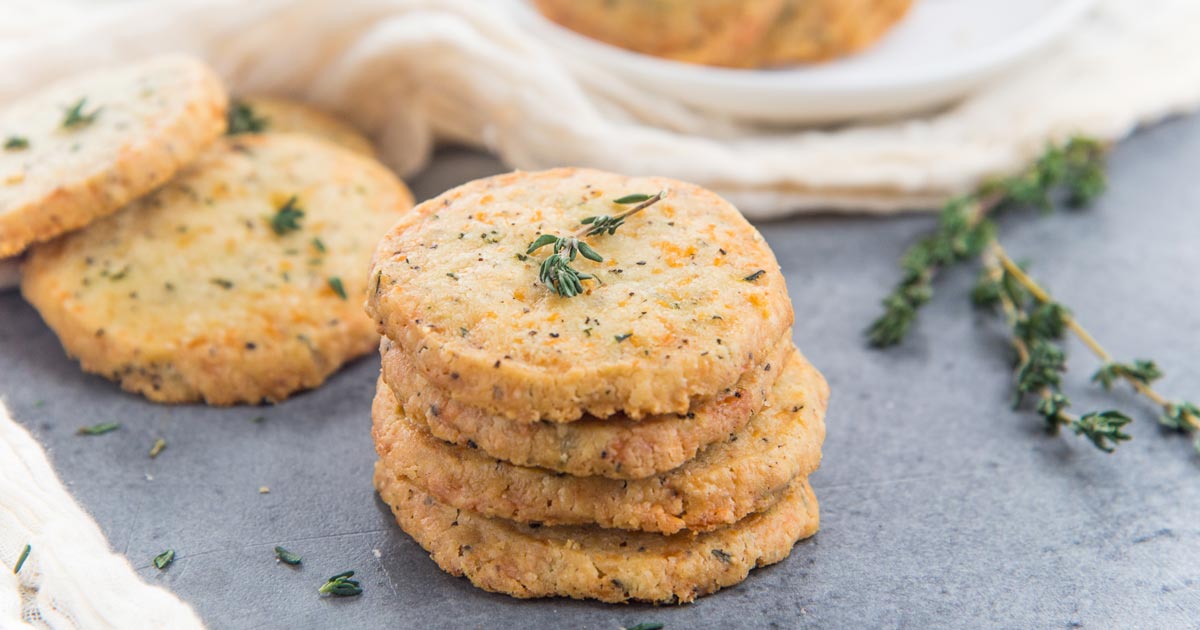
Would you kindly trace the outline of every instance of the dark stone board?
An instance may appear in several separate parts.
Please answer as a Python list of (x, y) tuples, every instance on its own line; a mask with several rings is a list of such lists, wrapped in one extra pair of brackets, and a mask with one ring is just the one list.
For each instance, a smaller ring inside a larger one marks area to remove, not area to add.
[[(1122, 390), (1115, 403), (1137, 412), (1133, 441), (1107, 456), (1074, 435), (1047, 436), (1035, 414), (1010, 412), (1010, 371), (1003, 326), (973, 311), (965, 296), (974, 271), (947, 274), (908, 343), (885, 353), (865, 348), (862, 332), (897, 276), (896, 259), (933, 218), (911, 215), (891, 218), (820, 216), (759, 223), (787, 276), (796, 311), (795, 341), (829, 379), (833, 391), (823, 465), (812, 481), (822, 505), (822, 530), (779, 565), (755, 571), (745, 583), (684, 607), (618, 606), (563, 600), (522, 601), (485, 592), (440, 571), (397, 526), (372, 491), (369, 409), (378, 367), (376, 356), (354, 362), (322, 387), (273, 407), (208, 408), (152, 405), (76, 368), (32, 309), (15, 293), (0, 295), (0, 394), (43, 444), (72, 492), (148, 581), (165, 585), (191, 603), (212, 628), (612, 628), (659, 620), (669, 628), (913, 627), (1164, 628), (1200, 627), (1200, 460), (1187, 440), (1157, 427), (1153, 408)], [(1014, 256), (1034, 259), (1033, 271), (1120, 357), (1151, 356), (1168, 372), (1161, 389), (1178, 397), (1200, 398), (1200, 122), (1192, 116), (1145, 130), (1117, 148), (1111, 160), (1112, 189), (1094, 209), (1045, 217), (1015, 216), (1004, 222), (1003, 239)], [(501, 170), (493, 159), (449, 148), (414, 183), (418, 198), (428, 198), (454, 184)], [(1086, 382), (1095, 362), (1074, 342), (1069, 385), (1080, 409), (1112, 404)], [(321, 599), (316, 590), (328, 576), (354, 568), (366, 590), (357, 598)], [(74, 435), (78, 426), (119, 420), (123, 429), (97, 438)], [(272, 548), (280, 543), (305, 558), (301, 568), (276, 564)], [(160, 573), (150, 560), (168, 546), (178, 551), (176, 562)], [(169, 447), (154, 461), (146, 453), (159, 436)]]

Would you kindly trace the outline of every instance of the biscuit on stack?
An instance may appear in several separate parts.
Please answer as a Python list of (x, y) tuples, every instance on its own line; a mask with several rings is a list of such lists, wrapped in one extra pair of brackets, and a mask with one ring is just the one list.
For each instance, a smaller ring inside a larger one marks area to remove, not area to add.
[[(484, 589), (522, 597), (564, 596), (609, 601), (686, 602), (743, 580), (752, 568), (785, 559), (795, 542), (812, 535), (818, 528), (817, 502), (806, 479), (819, 465), (829, 387), (791, 342), (792, 307), (775, 257), (759, 233), (728, 202), (697, 186), (660, 178), (632, 178), (583, 168), (520, 172), (474, 181), (417, 206), (380, 241), (369, 278), (367, 308), (382, 334), (382, 368), (372, 412), (377, 488), (403, 528), (446, 570)], [(583, 293), (567, 298), (538, 277), (551, 248), (527, 251), (540, 234), (571, 235), (586, 217), (617, 214), (662, 189), (669, 193), (610, 232), (582, 238), (604, 261), (580, 257), (571, 264), (582, 276)]]

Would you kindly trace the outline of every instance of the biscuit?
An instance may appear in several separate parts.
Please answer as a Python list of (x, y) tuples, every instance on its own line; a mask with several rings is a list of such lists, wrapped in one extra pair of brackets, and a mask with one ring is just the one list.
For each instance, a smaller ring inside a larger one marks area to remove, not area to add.
[(30, 245), (79, 228), (113, 212), (166, 181), (225, 131), (226, 92), (213, 72), (202, 62), (183, 56), (168, 56), (137, 64), (93, 72), (65, 79), (4, 108), (0, 116), (0, 259), (20, 253)]
[(815, 534), (819, 525), (818, 503), (807, 481), (799, 478), (775, 506), (723, 529), (696, 535), (686, 532), (671, 536), (586, 527), (535, 527), (487, 517), (441, 504), (410, 482), (377, 464), (375, 483), (382, 499), (389, 505), (401, 528), (430, 553), (435, 563), (452, 575), (467, 577), (476, 587), (521, 598), (560, 596), (617, 603), (635, 600), (660, 603), (683, 603), (743, 581), (751, 569), (784, 560), (796, 542)]
[(536, 0), (535, 4), (544, 16), (564, 27), (597, 40), (638, 52), (684, 62), (722, 66), (741, 65), (741, 59), (763, 39), (783, 7), (783, 0), (656, 0), (650, 3), (643, 0)]
[(473, 449), (457, 447), (432, 437), (424, 427), (402, 415), (389, 388), (380, 380), (372, 415), (376, 449), (386, 471), (406, 478), (441, 502), (456, 508), (515, 521), (551, 525), (597, 524), (603, 527), (671, 533), (684, 529), (704, 531), (727, 525), (775, 503), (795, 477), (808, 475), (819, 466), (828, 388), (822, 376), (796, 351), (790, 355), (765, 406), (741, 431), (701, 452), (699, 456), (673, 471), (640, 480), (620, 480), (601, 477), (577, 477), (503, 463)]
[(905, 15), (912, 4), (912, 0), (786, 0), (783, 9), (774, 25), (754, 52), (744, 58), (745, 66), (776, 66), (788, 64), (825, 61), (858, 52), (876, 42)]
[(578, 476), (599, 475), (616, 479), (639, 479), (676, 468), (694, 457), (700, 449), (727, 438), (742, 427), (758, 412), (775, 382), (785, 357), (793, 351), (789, 330), (768, 356), (767, 361), (744, 375), (735, 386), (695, 404), (685, 415), (665, 414), (632, 421), (619, 415), (605, 418), (588, 417), (572, 423), (535, 422), (527, 423), (515, 422), (460, 403), (449, 393), (432, 386), (417, 373), (408, 357), (385, 337), (381, 343), (383, 381), (389, 385), (405, 416), (428, 427), (434, 437), (461, 446), (477, 448), (491, 456), (521, 466), (533, 466)]
[(266, 134), (224, 137), (164, 187), (85, 229), (32, 249), (23, 268), (22, 292), (85, 370), (116, 380), (126, 389), (160, 402), (254, 403), (281, 400), (293, 392), (318, 385), (347, 360), (375, 349), (379, 341), (372, 322), (360, 310), (367, 284), (366, 272), (373, 245), (413, 202), (407, 188), (379, 163), (322, 141), (296, 135)]
[(300, 102), (261, 96), (251, 96), (236, 99), (230, 106), (230, 134), (245, 133), (295, 133), (313, 136), (366, 156), (375, 157), (375, 151), (371, 142), (352, 125), (321, 110)]
[[(460, 402), (519, 421), (574, 421), (586, 413), (603, 418), (620, 411), (637, 420), (651, 414), (686, 413), (694, 401), (733, 386), (748, 371), (759, 365), (793, 322), (793, 310), (778, 263), (764, 239), (731, 204), (701, 187), (669, 179), (628, 177), (589, 169), (564, 168), (538, 172), (517, 172), (473, 181), (425, 202), (398, 223), (378, 245), (369, 282), (367, 310), (431, 385), (452, 392)], [(586, 238), (605, 259), (600, 264), (581, 257), (573, 264), (602, 281), (587, 280), (585, 293), (571, 298), (560, 296), (537, 280), (547, 248), (526, 256), (527, 247), (543, 233), (566, 234), (576, 231), (587, 216), (617, 214), (625, 207), (614, 201), (632, 193), (652, 193), (669, 188), (667, 198), (630, 219), (615, 233)]]

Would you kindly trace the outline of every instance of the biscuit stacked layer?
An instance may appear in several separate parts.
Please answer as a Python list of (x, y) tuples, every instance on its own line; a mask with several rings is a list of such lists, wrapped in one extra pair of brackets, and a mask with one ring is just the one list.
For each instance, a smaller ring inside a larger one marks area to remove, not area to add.
[[(367, 308), (382, 332), (382, 370), (371, 416), (377, 453), (375, 485), (403, 528), (449, 573), (465, 575), (479, 587), (520, 597), (565, 596), (613, 601), (685, 602), (743, 580), (752, 568), (782, 560), (795, 543), (818, 529), (817, 503), (806, 478), (819, 464), (828, 385), (791, 343), (792, 308), (774, 256), (759, 234), (728, 203), (702, 188), (658, 178), (630, 178), (592, 170), (560, 169), (536, 173), (515, 173), (472, 182), (418, 206), (379, 244), (370, 276)], [(629, 219), (616, 232), (586, 237), (604, 261), (577, 260), (576, 268), (601, 280), (587, 280), (584, 294), (565, 298), (539, 281), (539, 265), (549, 251), (525, 252), (540, 234), (570, 234), (589, 216), (618, 214), (618, 197), (670, 189), (669, 197)]]

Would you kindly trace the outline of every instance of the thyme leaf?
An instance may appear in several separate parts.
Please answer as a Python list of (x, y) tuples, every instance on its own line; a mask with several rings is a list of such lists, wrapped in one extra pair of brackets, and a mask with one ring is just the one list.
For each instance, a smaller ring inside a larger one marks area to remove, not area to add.
[(87, 99), (86, 97), (81, 97), (76, 103), (66, 108), (61, 126), (65, 129), (72, 129), (89, 125), (94, 122), (103, 107), (99, 107), (88, 113), (83, 112)]
[(153, 558), (153, 564), (157, 569), (162, 570), (171, 564), (174, 560), (176, 555), (174, 549), (168, 549)]
[(347, 294), (342, 281), (339, 277), (329, 277), (327, 280), (329, 286), (333, 291), (337, 295), (343, 300), (347, 300), (348, 298)]
[(9, 151), (18, 151), (26, 149), (29, 147), (29, 142), (27, 138), (21, 136), (13, 135), (7, 138), (3, 146), (4, 150)]
[(13, 574), (15, 575), (19, 573), (30, 555), (32, 548), (30, 544), (26, 544), (22, 550), (13, 568)]
[(363, 590), (357, 580), (349, 579), (354, 576), (355, 572), (351, 570), (330, 577), (324, 585), (320, 587), (319, 593), (339, 597), (356, 596), (361, 594)]
[(111, 423), (102, 423), (94, 425), (82, 427), (78, 429), (77, 434), (80, 435), (94, 436), (101, 435), (114, 431), (120, 428), (122, 424), (113, 422)]
[(231, 104), (227, 116), (227, 135), (234, 135), (246, 133), (260, 133), (267, 129), (269, 119), (258, 116), (250, 105), (240, 101)]
[(274, 549), (277, 559), (285, 564), (293, 566), (301, 564), (302, 560), (301, 556), (291, 552), (280, 546), (276, 546)]
[(270, 219), (270, 225), (275, 234), (281, 236), (301, 229), (300, 221), (304, 217), (304, 213), (302, 209), (298, 207), (298, 200), (297, 196), (293, 195), (282, 205)]

